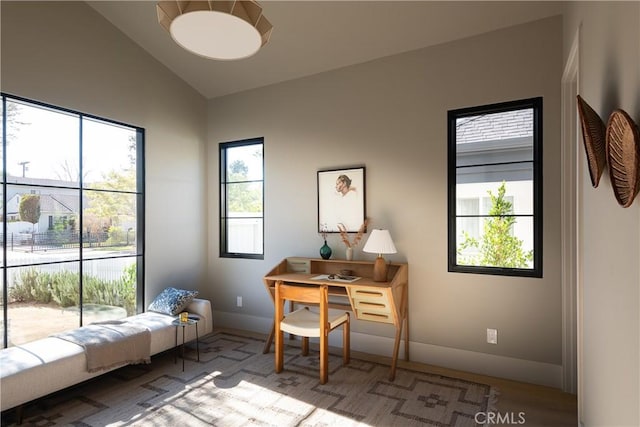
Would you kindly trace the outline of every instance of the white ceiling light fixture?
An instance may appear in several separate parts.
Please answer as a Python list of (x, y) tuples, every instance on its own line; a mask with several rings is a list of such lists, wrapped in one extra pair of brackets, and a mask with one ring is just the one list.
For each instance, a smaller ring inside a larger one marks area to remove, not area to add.
[(253, 55), (268, 42), (272, 32), (273, 26), (262, 14), (262, 8), (257, 2), (250, 0), (224, 1), (217, 0), (208, 1), (162, 1), (157, 3), (158, 22), (171, 36), (178, 45), (191, 52), (209, 59), (224, 60), (233, 60), (246, 58)]

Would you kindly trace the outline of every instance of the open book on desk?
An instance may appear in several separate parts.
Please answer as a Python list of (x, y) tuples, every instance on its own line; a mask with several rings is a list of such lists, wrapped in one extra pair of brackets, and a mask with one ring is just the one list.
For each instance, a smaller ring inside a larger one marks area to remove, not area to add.
[(333, 274), (323, 274), (316, 276), (312, 277), (311, 280), (325, 280), (339, 282), (347, 283), (351, 283), (357, 281), (362, 277)]

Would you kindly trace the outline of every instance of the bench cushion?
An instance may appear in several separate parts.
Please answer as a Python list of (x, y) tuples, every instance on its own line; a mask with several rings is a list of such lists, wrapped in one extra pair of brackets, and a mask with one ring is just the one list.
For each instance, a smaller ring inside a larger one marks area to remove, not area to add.
[[(47, 337), (21, 345), (15, 346), (0, 350), (0, 406), (3, 411), (97, 376), (107, 371), (89, 373), (86, 369), (87, 364), (85, 352), (81, 346), (65, 340), (53, 337)], [(176, 344), (176, 335), (178, 328), (171, 324), (176, 317), (153, 312), (145, 312), (126, 319), (149, 329), (151, 333), (151, 355), (173, 348)], [(201, 338), (213, 330), (211, 307), (209, 300), (195, 299), (186, 309), (200, 318), (198, 325), (198, 334)], [(195, 327), (189, 326), (185, 328), (185, 341), (195, 340), (196, 336)], [(182, 342), (182, 329), (178, 340)]]
[(97, 373), (90, 373), (86, 371), (86, 357), (83, 348), (78, 345), (58, 338), (48, 337), (21, 345), (8, 348), (0, 351), (0, 363), (2, 367), (2, 375), (1, 386), (3, 410), (42, 396), (40, 387), (45, 387), (53, 391), (68, 387), (98, 375)]

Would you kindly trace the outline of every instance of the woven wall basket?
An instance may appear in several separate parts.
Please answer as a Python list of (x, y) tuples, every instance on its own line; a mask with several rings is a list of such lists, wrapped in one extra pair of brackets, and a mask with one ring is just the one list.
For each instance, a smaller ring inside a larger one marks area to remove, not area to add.
[(629, 115), (625, 111), (617, 109), (610, 115), (606, 132), (606, 153), (611, 181), (615, 196), (620, 205), (626, 208), (632, 204), (640, 188), (640, 131)]
[(584, 143), (588, 164), (591, 180), (593, 187), (598, 187), (600, 178), (604, 170), (607, 161), (606, 152), (606, 129), (604, 123), (600, 117), (584, 100), (580, 95), (577, 95), (577, 103)]

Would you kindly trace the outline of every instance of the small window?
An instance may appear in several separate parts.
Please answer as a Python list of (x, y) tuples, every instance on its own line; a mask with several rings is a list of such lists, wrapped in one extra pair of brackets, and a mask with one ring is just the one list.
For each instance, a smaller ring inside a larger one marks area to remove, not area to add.
[(448, 218), (448, 270), (453, 272), (542, 277), (542, 97), (524, 100), (448, 111)]
[(263, 259), (264, 255), (263, 232), (264, 219), (263, 214), (264, 210), (263, 145), (263, 137), (246, 140), (220, 144), (220, 253), (220, 257)]

